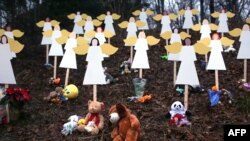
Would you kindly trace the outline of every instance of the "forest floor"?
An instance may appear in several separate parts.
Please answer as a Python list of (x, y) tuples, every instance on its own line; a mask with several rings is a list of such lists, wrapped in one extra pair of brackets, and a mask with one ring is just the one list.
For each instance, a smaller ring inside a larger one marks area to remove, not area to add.
[[(80, 115), (86, 115), (87, 111), (87, 102), (92, 99), (92, 86), (83, 86), (82, 83), (86, 68), (85, 56), (77, 56), (78, 70), (70, 70), (69, 83), (75, 84), (79, 89), (79, 95), (76, 99), (60, 104), (55, 104), (43, 101), (43, 98), (56, 88), (48, 85), (49, 79), (53, 74), (53, 70), (48, 70), (43, 67), (45, 60), (45, 48), (40, 45), (27, 45), (23, 52), (17, 55), (17, 58), (12, 61), (15, 74), (16, 74), (17, 86), (24, 87), (29, 89), (33, 98), (31, 102), (24, 107), (21, 118), (17, 121), (13, 121), (9, 124), (0, 126), (0, 141), (63, 141), (61, 140), (76, 141), (80, 140), (89, 141), (99, 140), (108, 141), (112, 140), (110, 134), (113, 128), (108, 125), (108, 111), (111, 106), (118, 103), (126, 104), (131, 111), (137, 116), (141, 123), (142, 141), (176, 141), (180, 140), (205, 141), (219, 141), (223, 140), (223, 125), (228, 124), (250, 124), (250, 115), (243, 110), (240, 110), (237, 106), (241, 97), (248, 94), (237, 89), (237, 80), (243, 77), (243, 60), (236, 60), (236, 53), (223, 53), (223, 55), (227, 69), (226, 71), (219, 71), (219, 76), (220, 88), (224, 88), (232, 92), (234, 99), (233, 103), (229, 104), (225, 97), (220, 105), (211, 108), (207, 92), (197, 93), (190, 93), (189, 98), (189, 109), (192, 113), (192, 125), (178, 128), (169, 126), (165, 115), (170, 109), (171, 104), (175, 101), (178, 100), (183, 102), (184, 98), (176, 92), (173, 86), (173, 62), (161, 59), (160, 56), (166, 54), (164, 47), (165, 41), (161, 41), (160, 44), (149, 48), (148, 53), (150, 66), (150, 70), (143, 70), (143, 78), (147, 79), (147, 83), (145, 88), (145, 92), (153, 95), (152, 101), (144, 103), (139, 103), (129, 102), (127, 98), (135, 95), (132, 80), (140, 75), (136, 72), (123, 75), (119, 75), (119, 65), (125, 60), (129, 59), (129, 48), (124, 46), (120, 36), (110, 39), (114, 46), (120, 47), (117, 53), (103, 61), (103, 66), (107, 67), (110, 74), (120, 79), (113, 84), (98, 86), (98, 100), (104, 102), (106, 108), (102, 113), (105, 118), (105, 126), (101, 133), (96, 136), (91, 136), (90, 134), (74, 131), (72, 135), (64, 136), (61, 132), (63, 124), (66, 122), (68, 117), (75, 114)], [(196, 67), (199, 78), (200, 84), (204, 86), (206, 90), (214, 85), (214, 72), (202, 70), (200, 64), (204, 56), (197, 55)], [(63, 86), (66, 70), (67, 69), (59, 68), (57, 73), (60, 78)], [(239, 45), (238, 40), (235, 47), (238, 51)], [(50, 58), (50, 62), (53, 63), (53, 58)], [(58, 64), (62, 58), (59, 57)]]

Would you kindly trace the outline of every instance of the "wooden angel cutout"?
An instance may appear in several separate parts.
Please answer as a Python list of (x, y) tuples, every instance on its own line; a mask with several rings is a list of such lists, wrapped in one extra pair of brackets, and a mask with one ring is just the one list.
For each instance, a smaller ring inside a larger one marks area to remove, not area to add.
[(102, 45), (106, 42), (106, 38), (108, 38), (108, 42), (110, 45), (110, 38), (111, 38), (115, 35), (111, 32), (106, 30), (104, 32), (101, 27), (97, 27), (96, 29), (96, 33), (95, 31), (86, 32), (86, 36), (89, 38), (93, 38), (93, 37), (97, 38), (100, 44), (101, 45)]
[(108, 10), (106, 15), (104, 14), (101, 15), (96, 18), (101, 21), (103, 21), (104, 19), (105, 28), (103, 29), (111, 32), (115, 35), (116, 35), (113, 24), (113, 20), (118, 20), (121, 16), (115, 13), (114, 12), (111, 16), (111, 12), (109, 11)]
[(222, 54), (223, 50), (223, 49), (222, 45), (227, 46), (228, 46), (234, 43), (234, 41), (229, 39), (225, 37), (224, 37), (220, 39), (219, 35), (216, 33), (215, 32), (212, 36), (212, 39), (210, 43), (209, 42), (205, 44), (209, 44), (209, 45), (211, 48), (211, 55), (210, 53), (208, 64), (206, 68), (208, 70), (215, 70), (215, 83), (219, 90), (219, 85), (218, 70), (226, 70), (226, 68)]
[(135, 12), (131, 13), (135, 16), (139, 16), (139, 19), (146, 24), (142, 27), (139, 27), (139, 30), (148, 30), (149, 29), (147, 20), (148, 18), (148, 16), (153, 15), (153, 11), (152, 11), (148, 9), (145, 11), (145, 10), (143, 7), (140, 12), (140, 10), (133, 11)]
[(161, 21), (162, 26), (161, 30), (161, 34), (168, 31), (172, 32), (171, 25), (171, 20), (176, 20), (177, 16), (174, 14), (173, 13), (169, 14), (167, 13), (169, 12), (164, 12), (163, 15), (159, 14), (158, 14), (152, 18), (157, 21)]
[[(0, 32), (0, 36), (5, 35), (9, 38), (9, 40), (13, 41), (15, 44), (17, 49), (18, 48), (23, 48), (24, 45), (15, 40), (15, 38), (19, 38), (23, 36), (24, 33), (21, 31), (17, 29), (13, 30), (12, 30), (11, 26), (7, 26), (6, 29), (6, 30), (1, 29)], [(16, 54), (15, 52), (11, 50), (12, 54), (12, 57), (15, 58), (16, 58)]]
[(68, 15), (67, 17), (72, 20), (74, 20), (74, 22), (73, 33), (74, 31), (77, 35), (85, 33), (83, 32), (82, 21), (82, 20), (86, 19), (87, 15), (85, 14), (80, 14), (79, 10), (76, 14), (73, 13)]
[(147, 50), (149, 49), (148, 46), (149, 45), (156, 45), (161, 40), (154, 38), (156, 37), (150, 36), (146, 37), (145, 32), (141, 31), (140, 33), (139, 31), (138, 39), (135, 38), (137, 37), (131, 37), (125, 40), (124, 41), (124, 42), (130, 44), (132, 44), (136, 47), (134, 48), (136, 51), (135, 56), (132, 63), (132, 68), (135, 69), (140, 69), (139, 76), (141, 79), (142, 77), (142, 69), (148, 69), (150, 68), (148, 59)]
[(197, 9), (193, 9), (191, 10), (189, 6), (185, 9), (187, 10), (180, 10), (179, 13), (180, 15), (184, 15), (184, 20), (183, 29), (187, 29), (187, 33), (189, 34), (189, 29), (191, 29), (193, 25), (193, 15), (195, 15), (199, 14), (199, 11), (195, 10)]
[[(54, 26), (59, 23), (55, 20), (50, 21), (50, 18), (48, 17), (46, 17), (45, 21), (41, 20), (43, 21), (40, 21), (37, 23), (36, 24), (38, 27), (43, 28), (43, 32), (45, 32), (51, 30), (52, 30), (52, 26)], [(41, 43), (41, 45), (46, 45), (46, 61), (45, 65), (48, 66), (52, 66), (49, 63), (49, 58), (48, 54), (49, 50), (49, 45), (53, 44), (52, 43), (52, 41), (51, 37), (47, 37), (43, 35)]]
[[(209, 24), (208, 20), (206, 19), (204, 19), (202, 23), (202, 25), (198, 24), (196, 24), (191, 28), (195, 31), (200, 31), (201, 36), (200, 39), (201, 40), (205, 38), (207, 38), (211, 39), (211, 35), (209, 34), (211, 34), (211, 30), (216, 31), (218, 27), (217, 25), (213, 24)], [(205, 56), (205, 62), (207, 62), (207, 53)]]
[(57, 39), (57, 42), (61, 44), (62, 44), (66, 43), (64, 49), (65, 49), (65, 53), (64, 53), (63, 57), (59, 66), (61, 68), (66, 68), (66, 69), (65, 86), (64, 84), (65, 88), (68, 84), (69, 74), (70, 69), (77, 69), (76, 53), (75, 53), (74, 49), (78, 47), (79, 46), (87, 44), (87, 41), (82, 37), (77, 37), (76, 39), (76, 33), (73, 32), (69, 34), (69, 38), (65, 38), (63, 35), (62, 37)]
[(96, 101), (97, 99), (97, 85), (102, 85), (106, 84), (105, 76), (104, 71), (102, 64), (102, 62), (104, 59), (104, 58), (103, 54), (110, 55), (111, 55), (117, 52), (118, 48), (114, 47), (111, 45), (106, 43), (100, 46), (99, 42), (97, 38), (93, 38), (90, 43), (90, 47), (86, 44), (81, 45), (73, 50), (80, 55), (84, 55), (87, 53), (86, 61), (88, 62), (87, 68), (85, 74), (83, 82), (83, 85), (93, 85), (93, 100)]
[(16, 84), (16, 80), (14, 74), (11, 62), (11, 60), (13, 57), (13, 56), (10, 45), (8, 39), (6, 35), (2, 35), (1, 37), (0, 50), (0, 67), (1, 65), (0, 74), (0, 83), (3, 84), (7, 84), (5, 85), (12, 84)]
[(250, 38), (249, 40), (250, 34), (250, 29), (248, 24), (244, 24), (243, 28), (242, 29), (242, 30), (238, 28), (235, 29), (229, 32), (230, 35), (234, 37), (236, 37), (240, 36), (239, 41), (241, 42), (240, 45), (239, 51), (237, 57), (237, 59), (244, 59), (244, 73), (243, 80), (244, 78), (247, 83), (247, 59), (250, 59), (250, 47), (249, 49), (250, 42)]
[(201, 54), (206, 54), (210, 49), (211, 48), (207, 47), (202, 43), (196, 43), (195, 45), (191, 45), (191, 41), (190, 38), (186, 38), (185, 40), (185, 44), (183, 47), (180, 42), (179, 44), (178, 42), (174, 43), (173, 44), (166, 47), (167, 50), (172, 53), (179, 53), (179, 59), (181, 62), (176, 81), (176, 84), (185, 85), (185, 90), (184, 94), (185, 94), (184, 98), (184, 102), (185, 108), (188, 108), (188, 85), (200, 85), (195, 65), (194, 61), (195, 63), (196, 59), (197, 61), (195, 52)]
[(218, 26), (217, 32), (220, 33), (222, 33), (222, 37), (225, 35), (223, 34), (229, 32), (228, 24), (227, 20), (228, 22), (228, 18), (232, 18), (236, 15), (232, 13), (228, 11), (229, 12), (225, 12), (225, 9), (223, 9), (222, 8), (221, 13), (217, 12), (212, 13), (211, 16), (215, 18), (218, 18), (219, 23)]
[(52, 44), (49, 52), (49, 56), (54, 56), (54, 69), (53, 78), (56, 78), (57, 64), (57, 57), (59, 56), (63, 56), (63, 51), (62, 46), (57, 40), (57, 39), (62, 37), (67, 38), (69, 34), (69, 32), (65, 30), (60, 30), (60, 28), (59, 24), (58, 24), (54, 26), (54, 30), (49, 30), (45, 32), (43, 32), (43, 35), (47, 37), (51, 37), (52, 41)]
[[(83, 24), (84, 26), (85, 24), (84, 29), (85, 33), (92, 31), (94, 31), (94, 26), (99, 26), (103, 23), (98, 20), (94, 19), (93, 21), (91, 16), (87, 16), (85, 23), (84, 21)], [(84, 38), (89, 41), (92, 39), (90, 38), (89, 38), (85, 35), (84, 34)]]
[[(130, 17), (129, 21), (130, 22), (124, 21), (121, 23), (117, 25), (121, 28), (128, 28), (126, 29), (127, 33), (126, 39), (131, 38), (129, 37), (133, 37), (137, 38), (137, 28), (145, 26), (145, 23), (139, 20), (135, 21), (135, 18), (134, 17)], [(127, 43), (125, 43), (125, 46), (130, 46), (130, 60), (133, 60), (133, 48), (134, 44), (132, 43), (133, 44)]]

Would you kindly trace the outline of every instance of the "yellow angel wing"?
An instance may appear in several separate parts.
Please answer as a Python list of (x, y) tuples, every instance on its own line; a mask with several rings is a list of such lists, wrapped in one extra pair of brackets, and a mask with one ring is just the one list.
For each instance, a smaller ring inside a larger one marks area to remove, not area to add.
[(73, 19), (75, 18), (76, 14), (72, 13), (68, 15), (67, 14), (68, 19), (74, 20)]
[(137, 10), (131, 13), (135, 16), (139, 16), (141, 11), (139, 10)]
[(154, 13), (152, 10), (148, 9), (147, 8), (146, 13), (148, 16), (155, 14)]
[(85, 35), (90, 38), (93, 38), (95, 36), (96, 32), (94, 31), (88, 31), (90, 32), (86, 32)]
[(196, 9), (192, 9), (192, 14), (194, 15), (198, 15), (200, 12)]
[(24, 32), (20, 32), (22, 31), (15, 29), (17, 30), (14, 30), (12, 31), (14, 36), (18, 38), (23, 36)]
[(196, 53), (201, 54), (199, 55), (204, 55), (208, 53), (211, 49), (211, 48), (200, 42), (197, 43), (193, 46)]
[(124, 21), (119, 24), (117, 25), (121, 28), (127, 28), (128, 24), (128, 22), (126, 21)]
[(6, 30), (0, 29), (0, 36), (4, 35), (5, 31)]
[(147, 24), (146, 23), (139, 20), (137, 21), (136, 22), (137, 27), (143, 27)]
[(53, 32), (52, 30), (48, 30), (42, 33), (43, 35), (43, 36), (47, 37), (51, 37)]
[(15, 52), (13, 53), (18, 53), (23, 50), (24, 46), (23, 44), (19, 43), (20, 42), (13, 40), (15, 39), (9, 39), (11, 38), (8, 39), (11, 51)]
[(147, 39), (147, 43), (151, 46), (155, 45), (159, 43), (160, 39), (158, 39), (153, 36), (149, 36), (145, 39)]
[(62, 30), (61, 31), (62, 36), (64, 36), (69, 37), (70, 33), (70, 32), (64, 29)]
[(121, 16), (115, 13), (113, 13), (112, 16), (113, 19), (116, 20), (120, 19)]
[(166, 40), (167, 40), (171, 38), (172, 32), (168, 31), (163, 33), (162, 32), (161, 37)]
[(94, 26), (99, 26), (103, 23), (98, 20), (94, 19), (93, 22)]
[(131, 37), (129, 37), (126, 39), (124, 41), (127, 46), (134, 46), (137, 40), (137, 37), (133, 36)]
[(233, 44), (234, 42), (234, 40), (232, 40), (226, 37), (222, 37), (221, 40), (222, 45), (227, 46), (229, 46)]
[(104, 30), (104, 36), (107, 38), (112, 38), (115, 34), (114, 33), (107, 30)]
[(235, 14), (229, 11), (227, 12), (226, 13), (227, 17), (232, 18), (236, 15)]
[(215, 12), (210, 15), (214, 18), (218, 18), (220, 14), (219, 12)]
[(84, 26), (86, 22), (85, 20), (82, 20), (76, 23), (78, 24), (76, 25), (80, 26)]
[(59, 25), (61, 23), (55, 20), (52, 20), (51, 23), (52, 26)]
[(88, 16), (88, 15), (84, 13), (81, 15), (82, 19), (86, 19)]
[(109, 44), (105, 43), (102, 45), (101, 44), (102, 53), (106, 54), (107, 55), (112, 55), (118, 51), (118, 48), (115, 47)]
[(211, 39), (209, 38), (203, 38), (202, 40), (196, 41), (200, 43), (201, 43), (205, 45), (210, 45)]
[(178, 15), (184, 15), (185, 11), (183, 8), (182, 10), (180, 10), (178, 11)]
[(192, 36), (190, 35), (185, 32), (181, 32), (180, 35), (182, 40), (183, 40), (188, 37), (190, 38)]
[(197, 31), (199, 31), (201, 29), (201, 25), (200, 24), (196, 24), (192, 26), (192, 30)]
[(212, 24), (209, 24), (211, 30), (216, 31), (218, 28), (219, 27), (215, 24), (211, 23)]
[(89, 44), (84, 44), (86, 45), (80, 45), (75, 48), (73, 48), (74, 52), (78, 55), (84, 55), (88, 53), (89, 46), (87, 45)]
[(98, 16), (97, 19), (101, 21), (103, 21), (105, 19), (106, 15), (104, 14), (102, 14)]
[(169, 18), (172, 20), (176, 20), (177, 19), (177, 15), (176, 15), (172, 13), (170, 15), (169, 13)]
[(88, 43), (88, 41), (83, 37), (79, 37), (81, 36), (77, 37), (77, 44), (80, 45), (87, 45)]
[(247, 18), (246, 21), (246, 23), (250, 24), (250, 18)]
[(156, 21), (160, 21), (162, 18), (162, 14), (158, 14), (152, 18)]
[(242, 30), (240, 28), (236, 28), (231, 31), (229, 31), (229, 34), (234, 37), (236, 37), (240, 36)]
[(68, 37), (66, 36), (62, 36), (56, 39), (56, 41), (60, 44), (65, 44), (67, 41)]
[(166, 50), (171, 53), (176, 54), (180, 52), (182, 48), (182, 44), (178, 42), (174, 42), (173, 44), (166, 46), (165, 47)]
[(41, 28), (44, 26), (45, 22), (42, 20), (38, 22), (37, 21), (36, 25)]

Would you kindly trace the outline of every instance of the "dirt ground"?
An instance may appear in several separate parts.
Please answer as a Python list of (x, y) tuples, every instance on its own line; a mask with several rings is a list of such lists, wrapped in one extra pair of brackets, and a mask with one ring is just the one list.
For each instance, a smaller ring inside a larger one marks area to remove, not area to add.
[[(1, 141), (60, 141), (64, 140), (71, 141), (111, 141), (110, 134), (113, 128), (108, 125), (108, 111), (111, 106), (117, 103), (121, 103), (126, 104), (131, 111), (139, 118), (141, 125), (142, 141), (176, 141), (180, 140), (205, 141), (218, 141), (223, 140), (223, 125), (228, 124), (245, 124), (250, 122), (250, 116), (236, 107), (238, 98), (247, 94), (237, 89), (237, 80), (243, 77), (243, 60), (236, 60), (236, 54), (232, 53), (223, 53), (223, 55), (227, 69), (226, 71), (219, 71), (219, 77), (220, 87), (228, 90), (232, 92), (234, 96), (233, 104), (229, 104), (227, 100), (222, 101), (222, 104), (211, 108), (210, 105), (207, 92), (199, 93), (190, 93), (189, 98), (189, 109), (192, 113), (192, 125), (178, 128), (169, 126), (165, 115), (170, 109), (171, 104), (177, 100), (183, 101), (183, 96), (176, 93), (173, 86), (173, 62), (161, 59), (160, 56), (166, 54), (164, 47), (165, 41), (162, 40), (159, 44), (149, 48), (148, 53), (150, 66), (150, 70), (143, 70), (143, 78), (147, 79), (146, 92), (153, 95), (152, 100), (141, 104), (127, 101), (127, 97), (134, 96), (134, 87), (131, 79), (139, 76), (137, 72), (124, 75), (119, 75), (119, 66), (121, 62), (128, 59), (129, 55), (129, 48), (124, 46), (120, 36), (126, 34), (123, 34), (111, 39), (111, 43), (115, 46), (119, 47), (119, 51), (114, 55), (108, 58), (103, 61), (103, 66), (108, 67), (108, 72), (119, 79), (116, 83), (108, 85), (98, 86), (98, 100), (105, 103), (106, 109), (102, 113), (105, 118), (105, 127), (99, 135), (95, 136), (85, 133), (74, 131), (72, 135), (64, 136), (61, 132), (63, 124), (66, 122), (68, 117), (74, 114), (81, 115), (86, 115), (87, 111), (87, 101), (92, 99), (92, 86), (83, 86), (82, 83), (86, 68), (85, 56), (77, 56), (78, 70), (70, 70), (69, 83), (75, 84), (79, 89), (79, 96), (75, 99), (59, 105), (50, 103), (43, 101), (43, 97), (48, 95), (50, 91), (53, 91), (55, 87), (48, 85), (49, 79), (53, 74), (53, 70), (48, 70), (43, 67), (45, 60), (45, 47), (38, 45), (29, 45), (26, 42), (26, 47), (12, 62), (18, 86), (30, 89), (31, 94), (33, 98), (31, 102), (24, 107), (20, 120), (11, 122), (9, 125), (0, 125)], [(214, 72), (201, 70), (200, 63), (204, 56), (197, 55), (196, 67), (200, 82), (203, 86), (207, 89), (214, 85)], [(63, 86), (66, 70), (67, 69), (59, 68), (57, 73), (60, 78)], [(235, 47), (238, 51), (239, 44), (237, 40)], [(53, 58), (50, 58), (50, 62), (53, 63)], [(38, 34), (37, 39), (42, 38)], [(149, 33), (156, 35), (153, 31)], [(62, 59), (60, 56), (58, 62)]]

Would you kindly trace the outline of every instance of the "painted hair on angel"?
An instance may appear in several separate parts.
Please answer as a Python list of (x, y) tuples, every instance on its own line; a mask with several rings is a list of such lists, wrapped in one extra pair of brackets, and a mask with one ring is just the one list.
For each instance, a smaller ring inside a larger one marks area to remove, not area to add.
[(100, 44), (98, 39), (96, 38), (92, 38), (91, 43), (90, 41), (90, 46), (93, 46), (93, 41), (96, 40), (97, 41), (97, 45), (95, 46), (99, 46)]
[[(2, 35), (0, 41), (1, 44), (6, 44), (8, 43), (8, 39), (6, 35)], [(3, 38), (5, 38), (5, 42), (3, 43)]]

